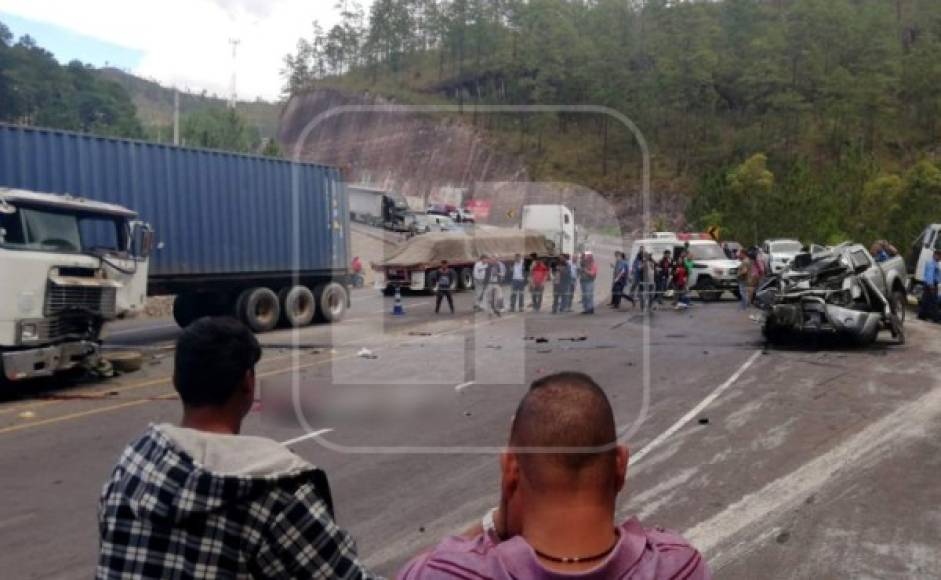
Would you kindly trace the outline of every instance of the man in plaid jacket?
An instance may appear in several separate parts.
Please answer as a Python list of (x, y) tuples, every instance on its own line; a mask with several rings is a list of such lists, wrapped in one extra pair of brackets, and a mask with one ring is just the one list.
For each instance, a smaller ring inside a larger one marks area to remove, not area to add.
[(325, 474), (278, 443), (264, 438), (239, 435), (241, 423), (254, 401), (254, 367), (262, 354), (257, 340), (240, 322), (223, 318), (204, 318), (189, 326), (179, 340), (175, 357), (174, 383), (185, 408), (181, 426), (153, 425), (124, 451), (103, 491), (99, 508), (100, 548), (97, 578), (371, 578), (357, 556), (354, 540), (334, 523), (329, 487)]

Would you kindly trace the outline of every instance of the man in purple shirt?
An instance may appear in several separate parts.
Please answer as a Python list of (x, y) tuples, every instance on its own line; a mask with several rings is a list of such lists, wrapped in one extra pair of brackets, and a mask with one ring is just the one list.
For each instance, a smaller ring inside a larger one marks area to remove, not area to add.
[(501, 505), (485, 517), (483, 522), (463, 535), (447, 538), (432, 550), (415, 558), (398, 574), (401, 580), (461, 579), (466, 580), (544, 578), (706, 580), (711, 576), (701, 555), (679, 535), (659, 528), (645, 530), (634, 517), (616, 527), (614, 517), (617, 497), (624, 485), (628, 462), (628, 450), (618, 444), (612, 408), (603, 390), (588, 376), (578, 373), (560, 373), (535, 381), (517, 409), (511, 430), (509, 450), (501, 456)]

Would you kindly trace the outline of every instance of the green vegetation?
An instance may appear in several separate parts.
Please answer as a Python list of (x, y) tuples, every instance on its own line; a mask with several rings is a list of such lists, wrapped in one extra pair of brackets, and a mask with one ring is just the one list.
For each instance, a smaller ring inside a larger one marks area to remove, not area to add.
[[(8, 28), (0, 22), (0, 121), (92, 133), (100, 135), (147, 139), (167, 143), (172, 140), (173, 91), (157, 84), (113, 69), (97, 69), (74, 60), (62, 67), (51, 53), (38, 46), (28, 35), (15, 42)], [(279, 147), (273, 141), (281, 105), (266, 103), (240, 103), (238, 112), (226, 108), (225, 101), (214, 97), (181, 93), (181, 141), (188, 145), (280, 157)]]
[(27, 35), (15, 42), (9, 29), (0, 22), (0, 121), (28, 124), (114, 136), (143, 137), (143, 129), (136, 116), (135, 108), (127, 94), (119, 85), (99, 79), (91, 68), (75, 60), (62, 67), (52, 54), (40, 47)]
[[(284, 62), (285, 94), (293, 94), (322, 85), (373, 90), (406, 102), (442, 99), (461, 104), (590, 104), (610, 107), (633, 118), (652, 146), (655, 192), (687, 196), (687, 219), (693, 226), (722, 225), (727, 234), (748, 243), (766, 236), (796, 235), (808, 241), (885, 237), (903, 244), (912, 239), (912, 221), (939, 220), (941, 201), (935, 180), (941, 125), (941, 2), (914, 0), (374, 0), (367, 16), (357, 2), (341, 1), (342, 21), (329, 30), (315, 29)], [(534, 179), (578, 182), (619, 199), (638, 191), (639, 153), (631, 134), (611, 119), (572, 114), (475, 116), (466, 119), (485, 129), (501, 147), (524, 157)]]

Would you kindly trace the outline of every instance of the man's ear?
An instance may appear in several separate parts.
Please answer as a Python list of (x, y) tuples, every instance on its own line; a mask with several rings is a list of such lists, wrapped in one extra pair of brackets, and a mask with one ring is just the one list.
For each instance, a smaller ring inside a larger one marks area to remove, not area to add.
[(500, 455), (501, 475), (501, 489), (504, 499), (508, 499), (514, 495), (519, 485), (520, 477), (519, 464), (517, 456), (511, 452), (507, 451)]
[(615, 450), (616, 456), (616, 480), (615, 478), (617, 492), (621, 492), (625, 484), (629, 461), (629, 451), (627, 447), (623, 445), (618, 445)]

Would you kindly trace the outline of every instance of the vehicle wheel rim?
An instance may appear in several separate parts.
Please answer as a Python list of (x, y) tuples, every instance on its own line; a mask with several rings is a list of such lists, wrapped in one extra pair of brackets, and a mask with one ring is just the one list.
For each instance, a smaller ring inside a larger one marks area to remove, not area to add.
[(256, 303), (254, 311), (255, 319), (263, 326), (271, 324), (276, 309), (274, 307), (270, 300), (262, 299)]
[(309, 296), (303, 293), (298, 296), (295, 302), (295, 318), (303, 319), (311, 313), (313, 307), (313, 303)]
[(340, 314), (343, 309), (343, 302), (340, 293), (335, 291), (330, 291), (327, 296), (327, 308), (330, 313), (335, 316)]

